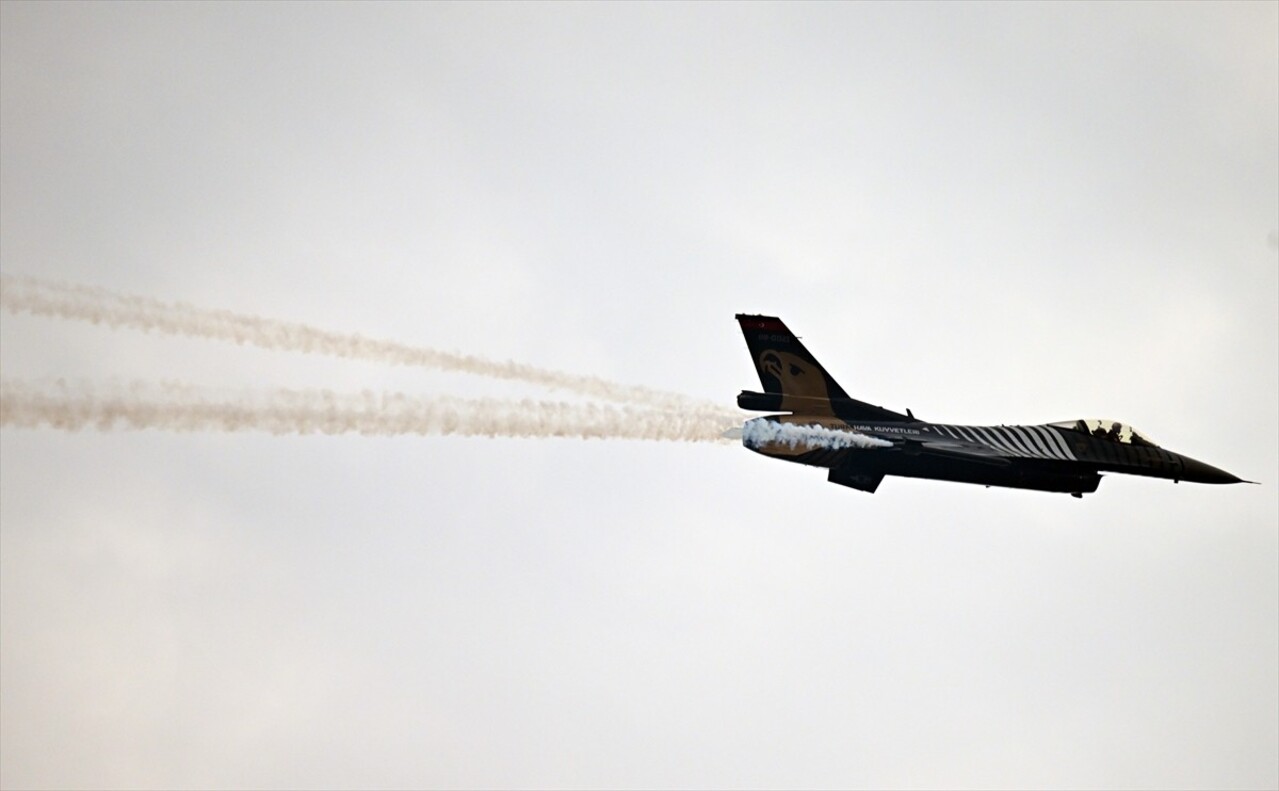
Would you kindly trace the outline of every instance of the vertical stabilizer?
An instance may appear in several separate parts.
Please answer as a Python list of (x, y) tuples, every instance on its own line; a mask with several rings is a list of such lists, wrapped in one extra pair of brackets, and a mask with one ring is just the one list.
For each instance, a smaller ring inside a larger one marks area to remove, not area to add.
[[(781, 395), (781, 409), (794, 411), (800, 408), (807, 412), (832, 413), (830, 402), (834, 399), (849, 400), (846, 393), (778, 317), (739, 314), (735, 317), (739, 322), (765, 393)], [(793, 399), (804, 399), (801, 403)]]
[(738, 399), (739, 408), (762, 411), (789, 411), (795, 413), (817, 415), (833, 415), (844, 420), (867, 420), (891, 422), (914, 422), (914, 415), (904, 415), (850, 397), (784, 324), (779, 318), (770, 316), (739, 314), (735, 317), (739, 322), (763, 387), (764, 393), (741, 392)]

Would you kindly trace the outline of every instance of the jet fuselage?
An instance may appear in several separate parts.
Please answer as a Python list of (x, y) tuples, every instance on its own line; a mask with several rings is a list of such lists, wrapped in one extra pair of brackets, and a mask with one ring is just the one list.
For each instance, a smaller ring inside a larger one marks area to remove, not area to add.
[[(744, 409), (785, 413), (748, 420), (742, 431), (745, 446), (763, 455), (829, 469), (829, 481), (871, 492), (889, 475), (1068, 493), (1078, 496), (1096, 491), (1102, 473), (1120, 473), (1203, 483), (1238, 483), (1240, 478), (1194, 459), (1161, 447), (1130, 426), (1115, 421), (1081, 420), (1035, 425), (974, 426), (925, 422), (849, 397), (777, 317), (737, 315), (766, 392), (742, 391), (737, 404)], [(851, 446), (846, 442), (799, 441), (780, 437), (774, 427), (788, 425), (799, 427), (817, 426), (838, 434), (876, 439)]]

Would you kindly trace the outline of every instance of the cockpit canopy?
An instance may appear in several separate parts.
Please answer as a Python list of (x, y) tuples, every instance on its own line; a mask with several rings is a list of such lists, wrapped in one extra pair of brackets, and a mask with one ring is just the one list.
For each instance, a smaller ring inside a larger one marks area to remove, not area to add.
[(1131, 426), (1117, 421), (1098, 419), (1083, 419), (1083, 420), (1059, 422), (1048, 424), (1059, 428), (1078, 431), (1099, 438), (1126, 444), (1153, 447), (1159, 447), (1155, 442)]

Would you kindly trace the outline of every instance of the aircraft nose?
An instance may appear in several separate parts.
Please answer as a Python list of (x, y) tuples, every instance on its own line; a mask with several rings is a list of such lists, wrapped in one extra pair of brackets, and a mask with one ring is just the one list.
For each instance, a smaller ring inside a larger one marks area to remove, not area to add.
[(1191, 458), (1182, 456), (1183, 469), (1181, 480), (1199, 483), (1222, 484), (1241, 483), (1243, 480), (1225, 471)]

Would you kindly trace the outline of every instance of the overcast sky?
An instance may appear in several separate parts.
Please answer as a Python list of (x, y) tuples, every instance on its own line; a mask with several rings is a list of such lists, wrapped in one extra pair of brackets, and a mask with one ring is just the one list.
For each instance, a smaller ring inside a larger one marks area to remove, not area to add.
[[(930, 420), (983, 425), (1103, 417), (1128, 421), (1164, 445), (1263, 485), (1219, 487), (1112, 476), (1085, 499), (890, 477), (874, 496), (825, 483), (823, 473), (723, 445), (602, 441), (26, 430), (0, 432), (0, 783), (5, 787), (693, 787), (1274, 788), (1279, 781), (1279, 4), (1074, 4), (63, 4), (0, 4), (0, 269), (667, 389), (731, 405), (738, 390), (759, 387), (733, 313), (779, 314), (852, 395)], [(208, 386), (399, 390), (417, 395), (548, 397), (530, 385), (285, 353), (3, 313), (0, 363), (5, 379), (175, 380)]]

